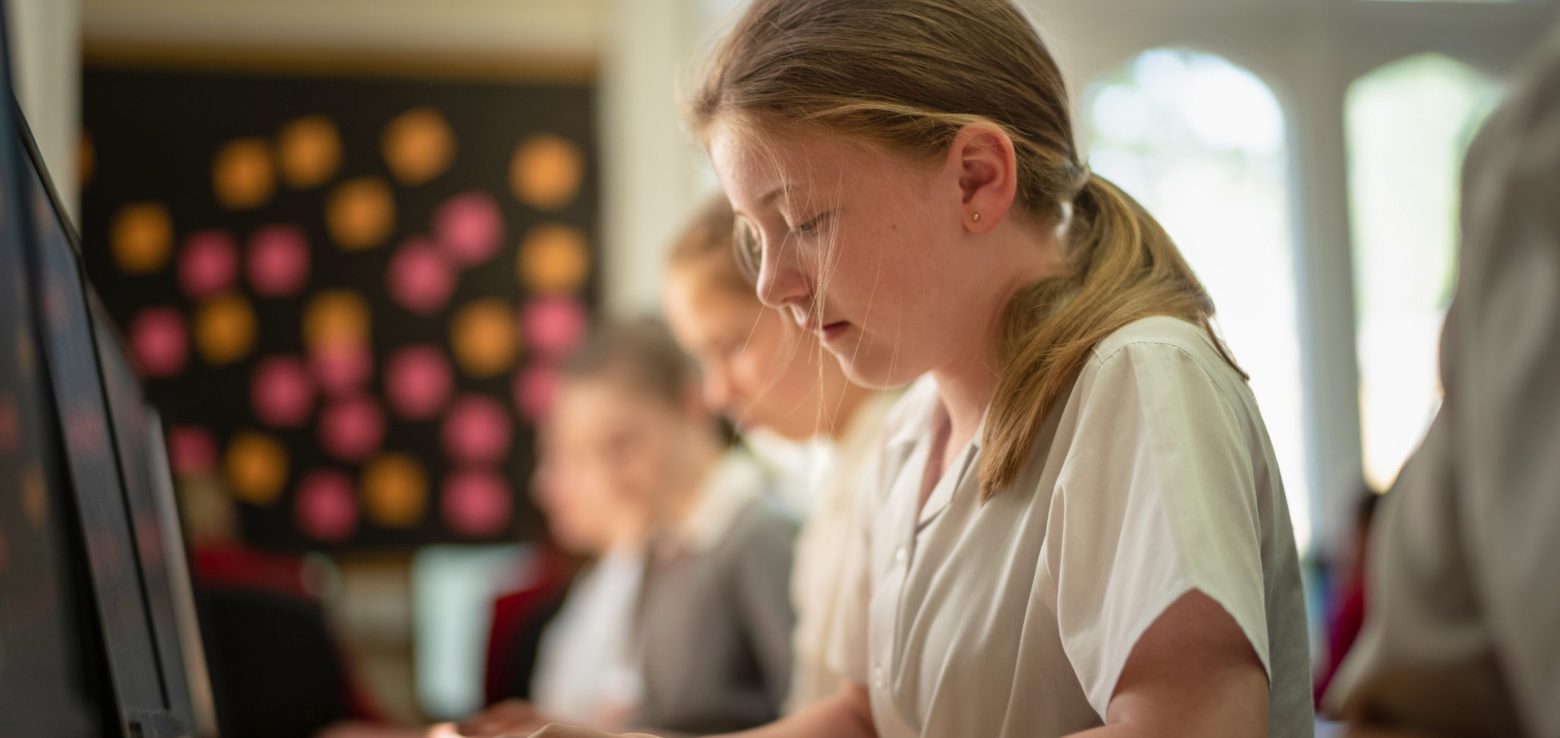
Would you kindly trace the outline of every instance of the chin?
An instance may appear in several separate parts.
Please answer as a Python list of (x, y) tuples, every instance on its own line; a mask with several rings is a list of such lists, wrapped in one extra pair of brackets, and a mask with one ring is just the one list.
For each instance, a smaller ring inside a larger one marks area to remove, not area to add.
[(859, 351), (844, 354), (834, 353), (834, 357), (839, 363), (843, 372), (852, 383), (869, 389), (888, 390), (904, 387), (919, 378), (924, 372), (909, 365), (902, 354), (896, 359), (891, 352), (875, 352), (865, 346)]

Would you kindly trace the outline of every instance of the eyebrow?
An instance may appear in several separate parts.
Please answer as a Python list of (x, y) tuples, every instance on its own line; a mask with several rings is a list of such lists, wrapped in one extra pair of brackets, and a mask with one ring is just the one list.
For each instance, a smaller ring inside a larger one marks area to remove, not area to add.
[(782, 194), (789, 189), (789, 183), (783, 182), (764, 195), (759, 198), (759, 204), (764, 205), (768, 205)]
[[(789, 182), (783, 182), (759, 198), (757, 204), (760, 206), (767, 206), (790, 188)], [(750, 218), (753, 216), (741, 210), (733, 210), (735, 214)]]

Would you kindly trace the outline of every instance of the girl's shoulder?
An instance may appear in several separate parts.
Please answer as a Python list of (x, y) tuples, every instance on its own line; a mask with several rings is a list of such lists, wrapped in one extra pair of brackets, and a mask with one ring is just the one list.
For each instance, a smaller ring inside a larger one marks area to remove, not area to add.
[(1169, 316), (1151, 316), (1130, 323), (1110, 334), (1095, 345), (1090, 359), (1084, 368), (1084, 374), (1093, 373), (1114, 362), (1129, 362), (1136, 358), (1152, 357), (1171, 352), (1188, 360), (1190, 365), (1199, 368), (1220, 388), (1229, 391), (1245, 385), (1245, 380), (1237, 369), (1227, 361), (1212, 336), (1202, 327), (1183, 319)]

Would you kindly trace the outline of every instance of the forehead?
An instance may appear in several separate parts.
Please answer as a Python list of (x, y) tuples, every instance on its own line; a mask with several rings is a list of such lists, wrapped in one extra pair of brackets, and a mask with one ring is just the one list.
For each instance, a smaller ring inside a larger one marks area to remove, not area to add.
[(786, 196), (813, 190), (826, 183), (843, 183), (858, 175), (862, 168), (874, 166), (883, 155), (864, 146), (854, 144), (839, 137), (809, 132), (776, 132), (720, 121), (712, 127), (709, 139), (709, 149), (712, 162), (729, 198), (737, 211), (751, 214), (754, 210), (777, 204)]
[(651, 404), (647, 399), (625, 387), (623, 381), (608, 375), (581, 378), (565, 378), (559, 385), (548, 422), (552, 429), (565, 435), (576, 433), (587, 435), (608, 425), (620, 425), (644, 414)]

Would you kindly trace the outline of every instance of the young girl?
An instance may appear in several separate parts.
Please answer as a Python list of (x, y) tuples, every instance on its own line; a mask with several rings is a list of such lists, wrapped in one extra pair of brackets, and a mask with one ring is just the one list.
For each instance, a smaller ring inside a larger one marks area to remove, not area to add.
[(789, 685), (791, 614), (787, 589), (796, 525), (770, 498), (767, 475), (743, 451), (729, 450), (698, 395), (697, 373), (663, 326), (650, 322), (604, 329), (593, 336), (563, 365), (561, 387), (544, 430), (535, 491), (552, 535), (567, 549), (599, 556), (596, 566), (577, 581), (543, 640), (535, 682), (536, 703), (506, 702), (461, 727), (470, 734), (564, 718), (603, 727), (650, 725), (681, 732), (710, 732), (750, 727), (776, 718)]
[(735, 259), (733, 247), (734, 214), (724, 195), (717, 195), (700, 209), (670, 251), (664, 304), (667, 318), (681, 346), (699, 361), (706, 403), (732, 420), (751, 441), (755, 433), (767, 431), (794, 445), (823, 452), (802, 456), (796, 475), (806, 516), (797, 542), (791, 589), (797, 620), (793, 639), (793, 680), (786, 704), (789, 713), (835, 694), (840, 680), (825, 658), (835, 631), (837, 607), (845, 588), (837, 561), (857, 527), (855, 497), (860, 477), (895, 394), (867, 390), (849, 382), (837, 362), (825, 355), (817, 339), (782, 314), (761, 304)]
[[(1246, 379), (1211, 330), (1212, 303), (1161, 227), (1135, 201), (1085, 167), (1076, 148), (1060, 73), (1033, 26), (1009, 0), (754, 0), (718, 53), (690, 113), (741, 222), (760, 297), (817, 334), (852, 379), (875, 387), (915, 383), (893, 413), (864, 502), (871, 520), (843, 565), (855, 582), (833, 653), (847, 683), (836, 696), (749, 736), (960, 736), (1002, 738), (1065, 736), (1299, 736), (1313, 733), (1300, 571), (1275, 458)], [(541, 736), (593, 735), (550, 727)]]

